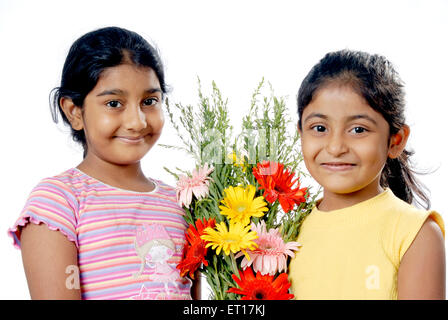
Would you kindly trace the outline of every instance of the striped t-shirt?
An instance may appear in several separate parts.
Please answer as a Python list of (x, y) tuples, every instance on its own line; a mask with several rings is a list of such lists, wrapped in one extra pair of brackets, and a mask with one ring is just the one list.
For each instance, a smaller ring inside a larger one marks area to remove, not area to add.
[(181, 259), (187, 225), (183, 217), (183, 209), (177, 204), (175, 189), (155, 179), (156, 188), (151, 192), (135, 192), (110, 186), (85, 174), (75, 167), (53, 177), (43, 179), (32, 191), (18, 220), (8, 233), (14, 240), (14, 245), (20, 249), (20, 236), (21, 228), (30, 222), (37, 224), (44, 223), (52, 230), (58, 230), (74, 242), (78, 250), (78, 261), (82, 299), (191, 299), (190, 293), (191, 281), (181, 277), (176, 266)]

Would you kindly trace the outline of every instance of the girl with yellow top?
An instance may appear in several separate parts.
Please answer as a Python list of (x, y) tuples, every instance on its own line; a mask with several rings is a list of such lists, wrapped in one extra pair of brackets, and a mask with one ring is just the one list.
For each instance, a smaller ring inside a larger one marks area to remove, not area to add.
[(390, 62), (381, 56), (347, 50), (329, 53), (311, 70), (302, 83), (298, 95), (299, 129), (305, 165), (312, 176), (323, 188), (323, 196), (311, 213), (304, 221), (298, 240), (303, 245), (291, 263), (289, 270), (293, 293), (297, 299), (445, 299), (445, 270), (444, 225), (441, 217), (437, 212), (414, 208), (413, 203), (422, 204), (429, 210), (429, 200), (410, 167), (409, 157), (413, 154), (405, 149), (410, 130), (404, 119), (404, 91), (402, 82)]

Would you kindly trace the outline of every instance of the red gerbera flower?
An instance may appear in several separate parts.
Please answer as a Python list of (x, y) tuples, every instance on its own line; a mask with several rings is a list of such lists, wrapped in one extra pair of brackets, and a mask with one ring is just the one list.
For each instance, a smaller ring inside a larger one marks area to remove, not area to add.
[(215, 228), (215, 219), (211, 218), (207, 221), (204, 217), (203, 221), (199, 219), (195, 222), (196, 227), (190, 224), (188, 230), (187, 228), (186, 237), (187, 241), (184, 246), (183, 255), (182, 261), (176, 266), (180, 270), (180, 274), (183, 278), (188, 272), (191, 278), (194, 279), (194, 273), (202, 263), (206, 266), (208, 266), (208, 261), (204, 258), (206, 257), (208, 248), (205, 248), (206, 242), (199, 237), (204, 234), (203, 230), (208, 227)]
[(291, 300), (295, 295), (287, 293), (291, 284), (288, 282), (288, 275), (285, 273), (281, 273), (274, 281), (274, 276), (268, 275), (262, 275), (258, 271), (255, 277), (251, 268), (246, 268), (243, 273), (239, 270), (240, 280), (235, 274), (231, 276), (240, 288), (230, 288), (228, 292), (239, 294), (244, 296), (240, 300)]
[[(305, 196), (308, 188), (300, 188), (300, 184), (297, 179), (293, 180), (295, 175), (288, 170), (290, 169), (285, 169), (283, 164), (269, 161), (263, 161), (262, 163), (258, 163), (256, 167), (253, 168), (253, 173), (261, 187), (259, 189), (265, 190), (263, 195), (268, 202), (273, 203), (278, 199), (281, 206), (285, 213), (292, 210), (295, 204), (299, 204), (306, 201)], [(296, 183), (298, 184), (294, 187), (293, 187)]]

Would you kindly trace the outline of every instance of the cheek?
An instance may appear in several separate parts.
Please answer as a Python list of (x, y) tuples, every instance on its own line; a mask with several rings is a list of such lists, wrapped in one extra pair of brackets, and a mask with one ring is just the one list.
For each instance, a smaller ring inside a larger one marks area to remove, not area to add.
[(87, 135), (90, 139), (94, 139), (96, 140), (99, 138), (109, 137), (116, 131), (119, 126), (117, 119), (114, 117), (98, 113), (89, 113), (85, 119), (85, 124)]
[(147, 122), (150, 126), (151, 127), (154, 134), (159, 134), (161, 133), (164, 126), (165, 120), (165, 118), (163, 112), (160, 108), (158, 108), (153, 111), (147, 114)]
[(308, 136), (309, 137), (302, 137), (301, 140), (301, 148), (302, 152), (305, 162), (305, 164), (309, 163), (316, 157), (319, 152), (321, 148), (320, 146), (320, 142), (315, 140)]
[(368, 143), (358, 144), (353, 147), (356, 148), (358, 156), (363, 159), (364, 162), (371, 163), (372, 165), (379, 166), (387, 160), (388, 154), (388, 147), (385, 141), (379, 140), (375, 140)]
[(96, 122), (98, 126), (105, 126), (106, 128), (114, 125), (118, 122), (116, 118), (118, 117), (115, 117), (107, 115), (98, 115), (98, 117), (96, 117)]
[(301, 138), (301, 149), (305, 165), (309, 173), (316, 179), (318, 176), (318, 170), (316, 162), (316, 158), (318, 157), (319, 151), (319, 142), (307, 137), (308, 138)]
[(357, 156), (361, 161), (363, 165), (364, 172), (368, 177), (373, 178), (377, 177), (382, 171), (385, 164), (387, 160), (388, 154), (388, 150), (382, 141), (376, 141), (375, 143), (365, 144), (359, 144), (356, 149)]

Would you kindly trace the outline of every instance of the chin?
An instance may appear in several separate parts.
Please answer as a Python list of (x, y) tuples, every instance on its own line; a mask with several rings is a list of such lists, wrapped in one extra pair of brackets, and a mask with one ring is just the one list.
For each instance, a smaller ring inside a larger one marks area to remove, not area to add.
[(362, 191), (366, 192), (370, 192), (377, 189), (373, 189), (373, 187), (370, 183), (364, 184), (360, 183), (356, 184), (351, 183), (349, 184), (338, 184), (340, 185), (333, 184), (329, 184), (323, 185), (323, 188), (328, 191), (335, 194), (344, 195), (352, 194), (358, 192)]
[(130, 149), (126, 150), (117, 150), (114, 152), (115, 156), (114, 159), (116, 163), (125, 164), (134, 164), (142, 160), (146, 154), (150, 151), (152, 146), (151, 147), (147, 146), (149, 147), (134, 149), (135, 150)]
[(358, 186), (360, 185), (347, 184), (336, 183), (332, 184), (321, 184), (325, 190), (335, 194), (339, 194), (343, 195), (344, 194), (348, 194), (356, 192), (362, 189), (363, 188)]
[(122, 156), (118, 155), (118, 156), (114, 158), (111, 162), (112, 162), (118, 165), (132, 165), (137, 163), (140, 162), (144, 155), (138, 155), (133, 156), (129, 155), (125, 156), (121, 155)]

